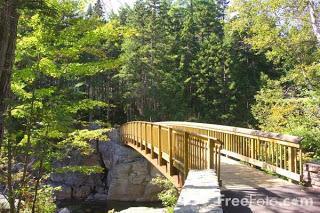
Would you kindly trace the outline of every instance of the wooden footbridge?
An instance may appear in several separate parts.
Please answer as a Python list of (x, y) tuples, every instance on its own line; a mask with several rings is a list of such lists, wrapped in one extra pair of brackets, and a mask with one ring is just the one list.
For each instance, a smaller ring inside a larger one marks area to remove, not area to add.
[(295, 181), (300, 181), (302, 177), (302, 152), (300, 146), (301, 138), (294, 136), (263, 132), (262, 131), (218, 125), (187, 122), (161, 122), (155, 123), (140, 121), (134, 121), (122, 125), (121, 130), (122, 141), (132, 147), (140, 153), (162, 172), (166, 177), (174, 183), (176, 187), (181, 187), (190, 169), (195, 170), (214, 169), (220, 181), (221, 174), (220, 160), (222, 155), (230, 157), (247, 163), (262, 169), (268, 170)]
[(220, 178), (220, 154), (222, 143), (217, 138), (207, 135), (203, 135), (193, 132), (186, 131), (180, 128), (172, 127), (166, 124), (145, 122), (141, 121), (125, 123), (121, 128), (122, 141), (133, 148), (140, 153), (147, 159), (165, 176), (178, 188), (182, 186), (189, 170), (192, 169), (200, 170), (207, 169), (214, 169)]
[[(140, 153), (149, 161), (178, 188), (182, 187), (189, 172), (186, 183), (182, 190), (175, 212), (199, 212), (199, 209), (190, 211), (194, 206), (206, 208), (213, 203), (211, 210), (203, 209), (203, 212), (222, 212), (221, 203), (225, 212), (317, 212), (320, 207), (320, 189), (308, 188), (289, 182), (301, 182), (303, 178), (303, 161), (300, 143), (303, 138), (242, 128), (189, 122), (159, 122), (155, 123), (139, 121), (123, 124), (120, 129), (122, 141)], [(270, 206), (263, 206), (252, 203), (248, 206), (227, 206), (224, 201), (211, 203), (210, 200), (217, 200), (215, 196), (218, 192), (222, 197), (230, 199), (236, 198), (257, 199), (270, 197), (280, 202)], [(313, 205), (282, 205), (281, 200), (298, 198), (313, 199)], [(282, 178), (268, 174), (256, 168), (273, 172)], [(197, 204), (207, 199), (208, 203)], [(207, 178), (202, 174), (208, 174)], [(187, 208), (178, 208), (182, 206)]]

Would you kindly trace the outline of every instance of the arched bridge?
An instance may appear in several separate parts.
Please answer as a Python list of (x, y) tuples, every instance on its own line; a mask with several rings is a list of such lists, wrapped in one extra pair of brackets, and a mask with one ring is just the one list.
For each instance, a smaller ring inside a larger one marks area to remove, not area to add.
[(182, 128), (174, 127), (165, 123), (154, 123), (138, 121), (124, 124), (121, 128), (122, 141), (135, 149), (147, 159), (178, 188), (182, 186), (189, 170), (194, 169), (200, 170), (205, 169), (214, 169), (216, 172), (219, 180), (220, 174), (220, 152), (222, 143), (216, 138), (209, 135), (204, 135), (189, 131), (183, 130)]
[[(155, 123), (140, 121), (132, 121), (121, 126), (121, 135), (122, 141), (136, 150), (140, 153), (147, 159), (165, 176), (178, 188), (182, 187), (190, 170), (201, 170), (210, 169), (214, 170), (219, 183), (223, 183), (222, 189), (227, 197), (239, 197), (239, 192), (243, 197), (243, 191), (246, 196), (250, 195), (261, 196), (261, 189), (264, 189), (262, 196), (276, 195), (280, 197), (284, 195), (279, 195), (279, 189), (284, 190), (297, 186), (289, 182), (300, 182), (303, 178), (303, 164), (302, 151), (300, 145), (302, 138), (294, 136), (264, 132), (256, 130), (218, 125), (189, 122), (159, 122)], [(262, 172), (254, 168), (258, 168), (271, 172), (289, 180), (288, 182)], [(314, 197), (319, 200), (319, 193), (305, 192), (302, 196)], [(297, 195), (304, 189), (296, 188), (293, 190)], [(251, 211), (242, 211), (245, 209), (233, 209), (234, 212), (253, 212)], [(238, 162), (243, 162), (252, 166), (251, 167), (243, 164)], [(293, 196), (294, 192), (285, 196)], [(309, 212), (305, 208), (304, 212)], [(257, 208), (261, 211), (266, 210)], [(320, 200), (315, 202), (319, 204)], [(272, 191), (272, 187), (276, 188)], [(270, 188), (271, 192), (267, 190)]]

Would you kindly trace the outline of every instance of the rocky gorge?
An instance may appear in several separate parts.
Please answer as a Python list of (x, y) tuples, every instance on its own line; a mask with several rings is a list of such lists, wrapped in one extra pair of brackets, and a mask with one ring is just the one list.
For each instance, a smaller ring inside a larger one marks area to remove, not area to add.
[(68, 158), (56, 163), (56, 168), (67, 166), (100, 166), (104, 168), (104, 172), (99, 174), (94, 174), (86, 175), (78, 172), (58, 173), (51, 174), (49, 182), (53, 186), (61, 186), (61, 190), (56, 192), (55, 195), (57, 201), (71, 200), (98, 201), (105, 201), (109, 200), (124, 201), (150, 202), (158, 200), (157, 195), (162, 189), (151, 182), (153, 178), (162, 175), (152, 165), (134, 150), (125, 146), (120, 142), (118, 130), (114, 129), (109, 132), (109, 141), (90, 141), (91, 145), (95, 148), (95, 152), (88, 156), (83, 156), (79, 153), (75, 152)]

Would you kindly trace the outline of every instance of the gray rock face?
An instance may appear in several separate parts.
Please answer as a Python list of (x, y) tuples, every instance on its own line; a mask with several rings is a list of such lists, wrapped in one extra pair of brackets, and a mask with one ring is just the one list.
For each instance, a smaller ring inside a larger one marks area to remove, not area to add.
[[(0, 194), (0, 212), (3, 213), (10, 212), (10, 205), (7, 199), (7, 198)], [(15, 206), (17, 207), (18, 201), (16, 198), (15, 202)]]
[(75, 165), (84, 165), (88, 166), (101, 165), (105, 166), (107, 173), (103, 174), (97, 174), (87, 175), (76, 173), (52, 174), (50, 180), (51, 184), (55, 186), (62, 186), (62, 190), (55, 193), (57, 200), (80, 199), (95, 201), (111, 200), (126, 201), (154, 201), (158, 200), (157, 195), (161, 190), (158, 186), (151, 183), (152, 178), (160, 176), (160, 173), (146, 160), (137, 152), (119, 142), (119, 138), (118, 131), (114, 130), (109, 133), (110, 141), (104, 142), (99, 142), (97, 152), (88, 157), (84, 157), (75, 152), (72, 157), (61, 162), (57, 162), (57, 167)]
[[(55, 196), (57, 200), (81, 199), (85, 199), (91, 195), (92, 193), (96, 193), (98, 191), (101, 193), (107, 193), (106, 186), (104, 179), (105, 174), (95, 174), (87, 175), (77, 172), (68, 172), (66, 173), (56, 173), (51, 175), (50, 179), (50, 183), (54, 186), (61, 186), (63, 190), (56, 191)], [(58, 167), (79, 165), (90, 166), (100, 165), (98, 153), (94, 153), (90, 156), (86, 157), (81, 156), (79, 152), (74, 152), (71, 158), (66, 159), (62, 162), (57, 162), (55, 166)]]
[(153, 178), (162, 175), (153, 166), (138, 153), (132, 149), (121, 144), (116, 140), (114, 138), (118, 139), (117, 134), (111, 133), (115, 135), (113, 137), (111, 134), (111, 142), (99, 144), (99, 149), (102, 154), (104, 163), (109, 169), (107, 185), (108, 187), (108, 200), (129, 201), (158, 201), (157, 195), (161, 190), (159, 186), (152, 184), (151, 181)]
[(141, 212), (146, 213), (165, 213), (166, 211), (165, 209), (161, 208), (157, 208), (141, 207), (133, 207), (129, 208), (125, 210), (120, 211), (120, 213), (143, 213)]
[(196, 213), (200, 212), (207, 213), (223, 213), (221, 202), (221, 193), (218, 178), (214, 170), (190, 170), (188, 174), (187, 178), (181, 192), (174, 211), (176, 213)]
[(6, 198), (2, 195), (0, 195), (0, 210), (1, 210), (0, 212), (4, 211), (5, 212), (9, 212), (10, 208), (9, 203)]
[(70, 210), (68, 208), (65, 208), (58, 210), (58, 213), (70, 213)]
[(150, 164), (143, 159), (142, 159), (128, 163), (116, 165), (110, 174), (110, 182), (108, 195), (108, 199), (111, 200), (134, 201), (154, 201), (158, 200), (157, 195), (161, 190), (157, 185), (151, 184), (152, 176), (150, 171), (154, 169), (150, 165)]

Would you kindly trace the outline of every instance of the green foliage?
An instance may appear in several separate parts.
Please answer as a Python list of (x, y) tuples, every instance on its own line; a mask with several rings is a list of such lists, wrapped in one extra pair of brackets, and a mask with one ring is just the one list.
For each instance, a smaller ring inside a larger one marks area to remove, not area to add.
[[(251, 0), (249, 1), (235, 1), (230, 10), (238, 14), (231, 20), (233, 29), (242, 32), (246, 32), (246, 36), (243, 41), (248, 44), (257, 52), (263, 54), (272, 64), (269, 69), (273, 69), (277, 74), (272, 76), (262, 78), (263, 86), (255, 97), (257, 103), (251, 108), (254, 115), (263, 130), (292, 134), (304, 137), (302, 144), (305, 151), (310, 153), (317, 158), (320, 156), (319, 123), (319, 94), (320, 90), (319, 86), (319, 55), (318, 42), (313, 31), (310, 19), (309, 7), (307, 1), (299, 1), (295, 2), (283, 0), (282, 1), (270, 0), (265, 1), (259, 0)], [(319, 6), (314, 9), (319, 10)]]
[(152, 180), (152, 183), (157, 185), (161, 187), (162, 189), (162, 191), (158, 194), (158, 198), (162, 201), (162, 204), (166, 207), (174, 207), (178, 199), (178, 191), (170, 181), (166, 179), (161, 177), (157, 177)]
[[(36, 212), (47, 213), (51, 213), (56, 211), (56, 205), (54, 202), (53, 195), (54, 191), (59, 190), (59, 187), (52, 187), (48, 185), (45, 185), (41, 187), (38, 192), (38, 198), (36, 202), (35, 209)], [(24, 213), (28, 213), (32, 212), (32, 210), (31, 201), (29, 204), (27, 201), (25, 208), (22, 212)]]
[[(73, 151), (78, 149), (84, 156), (93, 152), (93, 148), (89, 141), (107, 140), (106, 133), (108, 129), (90, 130), (94, 123), (94, 115), (107, 110), (114, 105), (109, 103), (110, 99), (96, 95), (93, 88), (105, 88), (105, 81), (97, 80), (118, 68), (121, 62), (118, 56), (110, 54), (120, 43), (120, 39), (130, 35), (126, 27), (122, 27), (115, 21), (106, 23), (98, 16), (87, 17), (82, 13), (83, 1), (67, 1), (47, 0), (48, 14), (44, 15), (42, 10), (22, 10), (18, 27), (16, 60), (11, 84), (13, 97), (9, 105), (5, 136), (6, 146), (1, 147), (0, 158), (8, 161), (1, 161), (0, 167), (6, 170), (6, 179), (1, 179), (1, 183), (11, 189), (11, 197), (20, 200), (19, 211), (31, 211), (36, 208), (35, 212), (55, 212), (50, 189), (42, 187), (47, 183), (48, 175), (56, 170), (52, 166), (57, 160), (61, 160)], [(79, 166), (62, 168), (58, 171), (92, 173), (100, 172), (104, 169), (98, 167)], [(11, 166), (20, 164), (24, 167), (17, 172)], [(109, 122), (106, 118), (98, 124)], [(26, 168), (32, 164), (32, 168)], [(25, 202), (25, 206), (20, 203)]]
[(83, 130), (77, 130), (69, 134), (69, 136), (64, 140), (59, 143), (58, 142), (58, 146), (65, 149), (65, 148), (69, 147), (69, 151), (74, 149), (78, 150), (84, 155), (91, 155), (94, 150), (90, 143), (87, 143), (91, 140), (98, 140), (105, 141), (109, 138), (105, 135), (108, 131), (108, 129), (89, 130), (85, 129)]
[(104, 172), (104, 168), (103, 168), (99, 166), (68, 166), (64, 167), (56, 169), (55, 170), (56, 173), (66, 173), (71, 172), (73, 173), (78, 172), (87, 175), (93, 174), (102, 173)]
[[(56, 171), (52, 166), (54, 161), (62, 159), (76, 149), (84, 155), (90, 155), (94, 150), (90, 142), (107, 139), (105, 135), (107, 129), (93, 130), (98, 126), (105, 128), (130, 120), (188, 120), (257, 128), (264, 130), (303, 136), (303, 149), (315, 158), (320, 158), (320, 121), (319, 111), (320, 101), (319, 42), (310, 18), (309, 1), (269, 0), (234, 0), (228, 9), (226, 1), (202, 0), (185, 1), (153, 0), (137, 0), (133, 7), (126, 7), (106, 18), (101, 1), (97, 1), (85, 11), (87, 2), (83, 0), (46, 0), (37, 2), (21, 1), (14, 70), (11, 82), (12, 99), (10, 97), (5, 129), (5, 146), (0, 147), (0, 164), (8, 178), (0, 178), (0, 185), (10, 184), (11, 196), (28, 201), (26, 211), (30, 209), (30, 197), (34, 196), (36, 190), (34, 185), (43, 186), (49, 173)], [(163, 180), (154, 180), (164, 188), (159, 197), (166, 206), (173, 206), (176, 201), (177, 193), (171, 184)], [(49, 198), (50, 190), (38, 186), (40, 194), (35, 203), (40, 212), (55, 211)], [(102, 171), (100, 167), (75, 166), (57, 169), (61, 172), (81, 172), (88, 174)], [(14, 172), (9, 163), (25, 165), (32, 163), (32, 171)], [(315, 10), (319, 14), (319, 4), (314, 4)]]
[(257, 102), (252, 109), (255, 116), (260, 122), (260, 127), (266, 131), (279, 132), (300, 136), (304, 138), (302, 142), (303, 147), (306, 152), (310, 152), (315, 158), (320, 158), (320, 139), (319, 135), (320, 131), (320, 125), (319, 121), (320, 117), (318, 112), (320, 103), (319, 94), (313, 92), (300, 90), (298, 95), (294, 92), (289, 95), (291, 91), (284, 91), (283, 88), (287, 81), (288, 80), (278, 81), (267, 80), (266, 86), (257, 94), (256, 99)]

